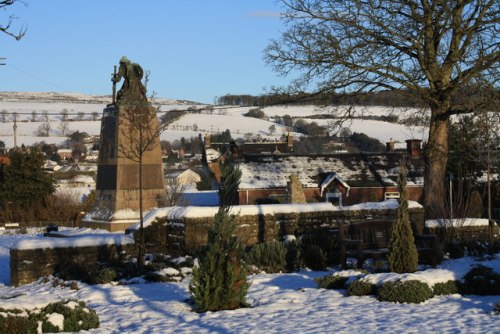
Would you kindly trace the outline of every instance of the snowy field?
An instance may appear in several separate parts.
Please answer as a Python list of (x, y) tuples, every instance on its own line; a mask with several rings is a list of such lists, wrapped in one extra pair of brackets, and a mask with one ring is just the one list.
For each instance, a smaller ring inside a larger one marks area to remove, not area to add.
[[(62, 111), (67, 109), (69, 120), (67, 134), (77, 130), (92, 135), (100, 135), (100, 121), (91, 121), (92, 113), (97, 113), (101, 117), (105, 103), (38, 102), (28, 101), (16, 101), (0, 100), (0, 111), (7, 110), (6, 123), (0, 117), (0, 140), (5, 142), (7, 147), (13, 147), (13, 128), (12, 113), (18, 113), (17, 130), (17, 144), (31, 145), (36, 142), (44, 141), (48, 143), (61, 144), (66, 140), (60, 129)], [(280, 138), (286, 131), (285, 126), (273, 122), (271, 117), (276, 116), (290, 115), (294, 117), (314, 116), (329, 111), (312, 106), (275, 106), (262, 109), (271, 120), (263, 120), (243, 116), (251, 107), (221, 107), (217, 106), (213, 112), (204, 111), (200, 113), (188, 114), (171, 124), (167, 130), (161, 135), (161, 139), (171, 141), (198, 136), (200, 134), (221, 132), (229, 129), (234, 138), (244, 138), (246, 134), (259, 135), (263, 138), (272, 140)], [(378, 139), (384, 144), (392, 138), (397, 142), (404, 143), (406, 139), (427, 139), (427, 129), (420, 127), (414, 127), (410, 128), (403, 125), (371, 120), (363, 120), (357, 119), (345, 124), (353, 132), (361, 132)], [(43, 115), (46, 111), (49, 115), (49, 123), (51, 128), (49, 137), (37, 137), (38, 128), (44, 121)], [(377, 107), (369, 107), (362, 110), (365, 115), (387, 115), (394, 112), (391, 108)], [(164, 104), (160, 106), (162, 111), (159, 115), (168, 110), (175, 109), (187, 110), (191, 105)], [(308, 123), (314, 121), (321, 125), (327, 126), (332, 122), (325, 119), (307, 119)], [(84, 120), (76, 121), (78, 113), (83, 113)], [(273, 124), (276, 129), (274, 133), (270, 133), (268, 128)], [(410, 110), (399, 110), (399, 112), (408, 113)], [(300, 137), (300, 133), (294, 133), (295, 137)]]
[[(346, 297), (346, 290), (333, 290), (317, 289), (313, 279), (332, 272), (319, 272), (305, 271), (289, 274), (261, 274), (249, 276), (252, 285), (246, 298), (251, 307), (230, 311), (195, 313), (186, 301), (188, 297), (189, 276), (179, 283), (149, 283), (139, 282), (128, 285), (87, 285), (79, 282), (80, 289), (76, 291), (68, 288), (54, 287), (52, 283), (40, 281), (17, 288), (9, 287), (9, 248), (22, 240), (38, 240), (42, 235), (0, 235), (0, 298), (2, 307), (17, 306), (41, 306), (61, 299), (74, 298), (85, 301), (88, 306), (96, 310), (101, 322), (100, 328), (88, 331), (92, 333), (500, 333), (500, 316), (491, 313), (494, 304), (500, 302), (500, 296), (465, 296), (455, 295), (435, 297), (421, 304), (397, 304), (377, 301), (374, 296)], [(430, 269), (420, 274), (421, 279), (435, 282), (461, 278), (475, 262), (471, 257), (445, 262), (437, 269)], [(500, 255), (495, 258), (481, 263), (500, 271)]]

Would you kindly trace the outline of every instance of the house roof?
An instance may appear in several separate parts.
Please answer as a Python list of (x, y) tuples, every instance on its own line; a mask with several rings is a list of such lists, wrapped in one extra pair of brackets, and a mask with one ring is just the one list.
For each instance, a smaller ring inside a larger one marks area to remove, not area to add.
[(297, 174), (304, 188), (312, 188), (319, 187), (326, 177), (332, 173), (336, 173), (346, 182), (350, 185), (362, 183), (373, 186), (378, 185), (377, 178), (370, 172), (368, 164), (364, 161), (360, 155), (354, 154), (339, 154), (335, 155), (312, 155), (308, 156), (300, 155), (272, 155), (246, 156), (247, 160), (238, 164), (242, 174), (240, 185), (240, 189), (277, 188), (286, 187), (290, 174)]
[[(245, 161), (237, 163), (242, 173), (240, 189), (254, 189), (281, 188), (286, 187), (290, 174), (297, 174), (304, 188), (312, 188), (321, 187), (330, 178), (334, 175), (349, 187), (369, 187), (392, 186), (397, 185), (400, 161), (404, 153), (396, 152), (388, 152), (386, 153), (367, 154), (361, 153), (343, 153), (324, 155), (293, 155), (289, 154), (245, 155)], [(408, 185), (423, 185), (423, 159), (409, 159)]]

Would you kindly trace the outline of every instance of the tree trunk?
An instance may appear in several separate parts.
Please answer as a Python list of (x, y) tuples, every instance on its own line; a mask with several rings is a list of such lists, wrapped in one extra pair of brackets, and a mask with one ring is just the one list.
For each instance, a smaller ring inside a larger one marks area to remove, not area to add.
[(143, 172), (142, 153), (140, 153), (139, 156), (139, 203), (140, 225), (140, 243), (139, 248), (138, 263), (141, 268), (144, 264), (145, 242), (144, 237), (143, 214)]
[(439, 114), (433, 110), (429, 133), (428, 142), (425, 151), (426, 162), (424, 180), (424, 200), (425, 214), (427, 219), (441, 218), (445, 217), (446, 213), (445, 204), (445, 188), (444, 181), (446, 178), (446, 172), (448, 156), (448, 121), (447, 117), (440, 117), (435, 115)]

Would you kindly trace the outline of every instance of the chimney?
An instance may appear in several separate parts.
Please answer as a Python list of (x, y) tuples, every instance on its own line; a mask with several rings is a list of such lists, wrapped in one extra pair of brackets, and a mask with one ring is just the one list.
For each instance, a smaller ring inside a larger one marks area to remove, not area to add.
[(407, 145), (407, 149), (408, 153), (412, 158), (421, 157), (422, 153), (421, 144), (422, 140), (416, 139), (408, 139), (410, 140), (406, 140)]
[(205, 148), (210, 148), (211, 146), (211, 135), (208, 133), (205, 134), (205, 138), (204, 142)]
[(390, 140), (390, 141), (386, 143), (386, 148), (388, 152), (393, 152), (395, 148), (394, 141), (391, 137)]

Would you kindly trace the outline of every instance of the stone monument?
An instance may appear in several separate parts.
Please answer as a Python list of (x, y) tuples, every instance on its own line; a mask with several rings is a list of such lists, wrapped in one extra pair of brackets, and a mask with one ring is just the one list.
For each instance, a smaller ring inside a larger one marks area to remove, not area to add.
[[(121, 231), (138, 222), (140, 217), (141, 205), (144, 212), (161, 205), (166, 196), (163, 175), (163, 167), (159, 135), (160, 131), (156, 110), (147, 100), (145, 88), (141, 81), (143, 75), (143, 71), (140, 65), (130, 62), (126, 57), (122, 57), (118, 71), (114, 70), (112, 77), (113, 87), (112, 102), (104, 109), (101, 124), (100, 144), (96, 188), (96, 200), (93, 210), (84, 217), (81, 225), (94, 228), (102, 228), (111, 231)], [(116, 84), (123, 79), (123, 85), (116, 95)]]

